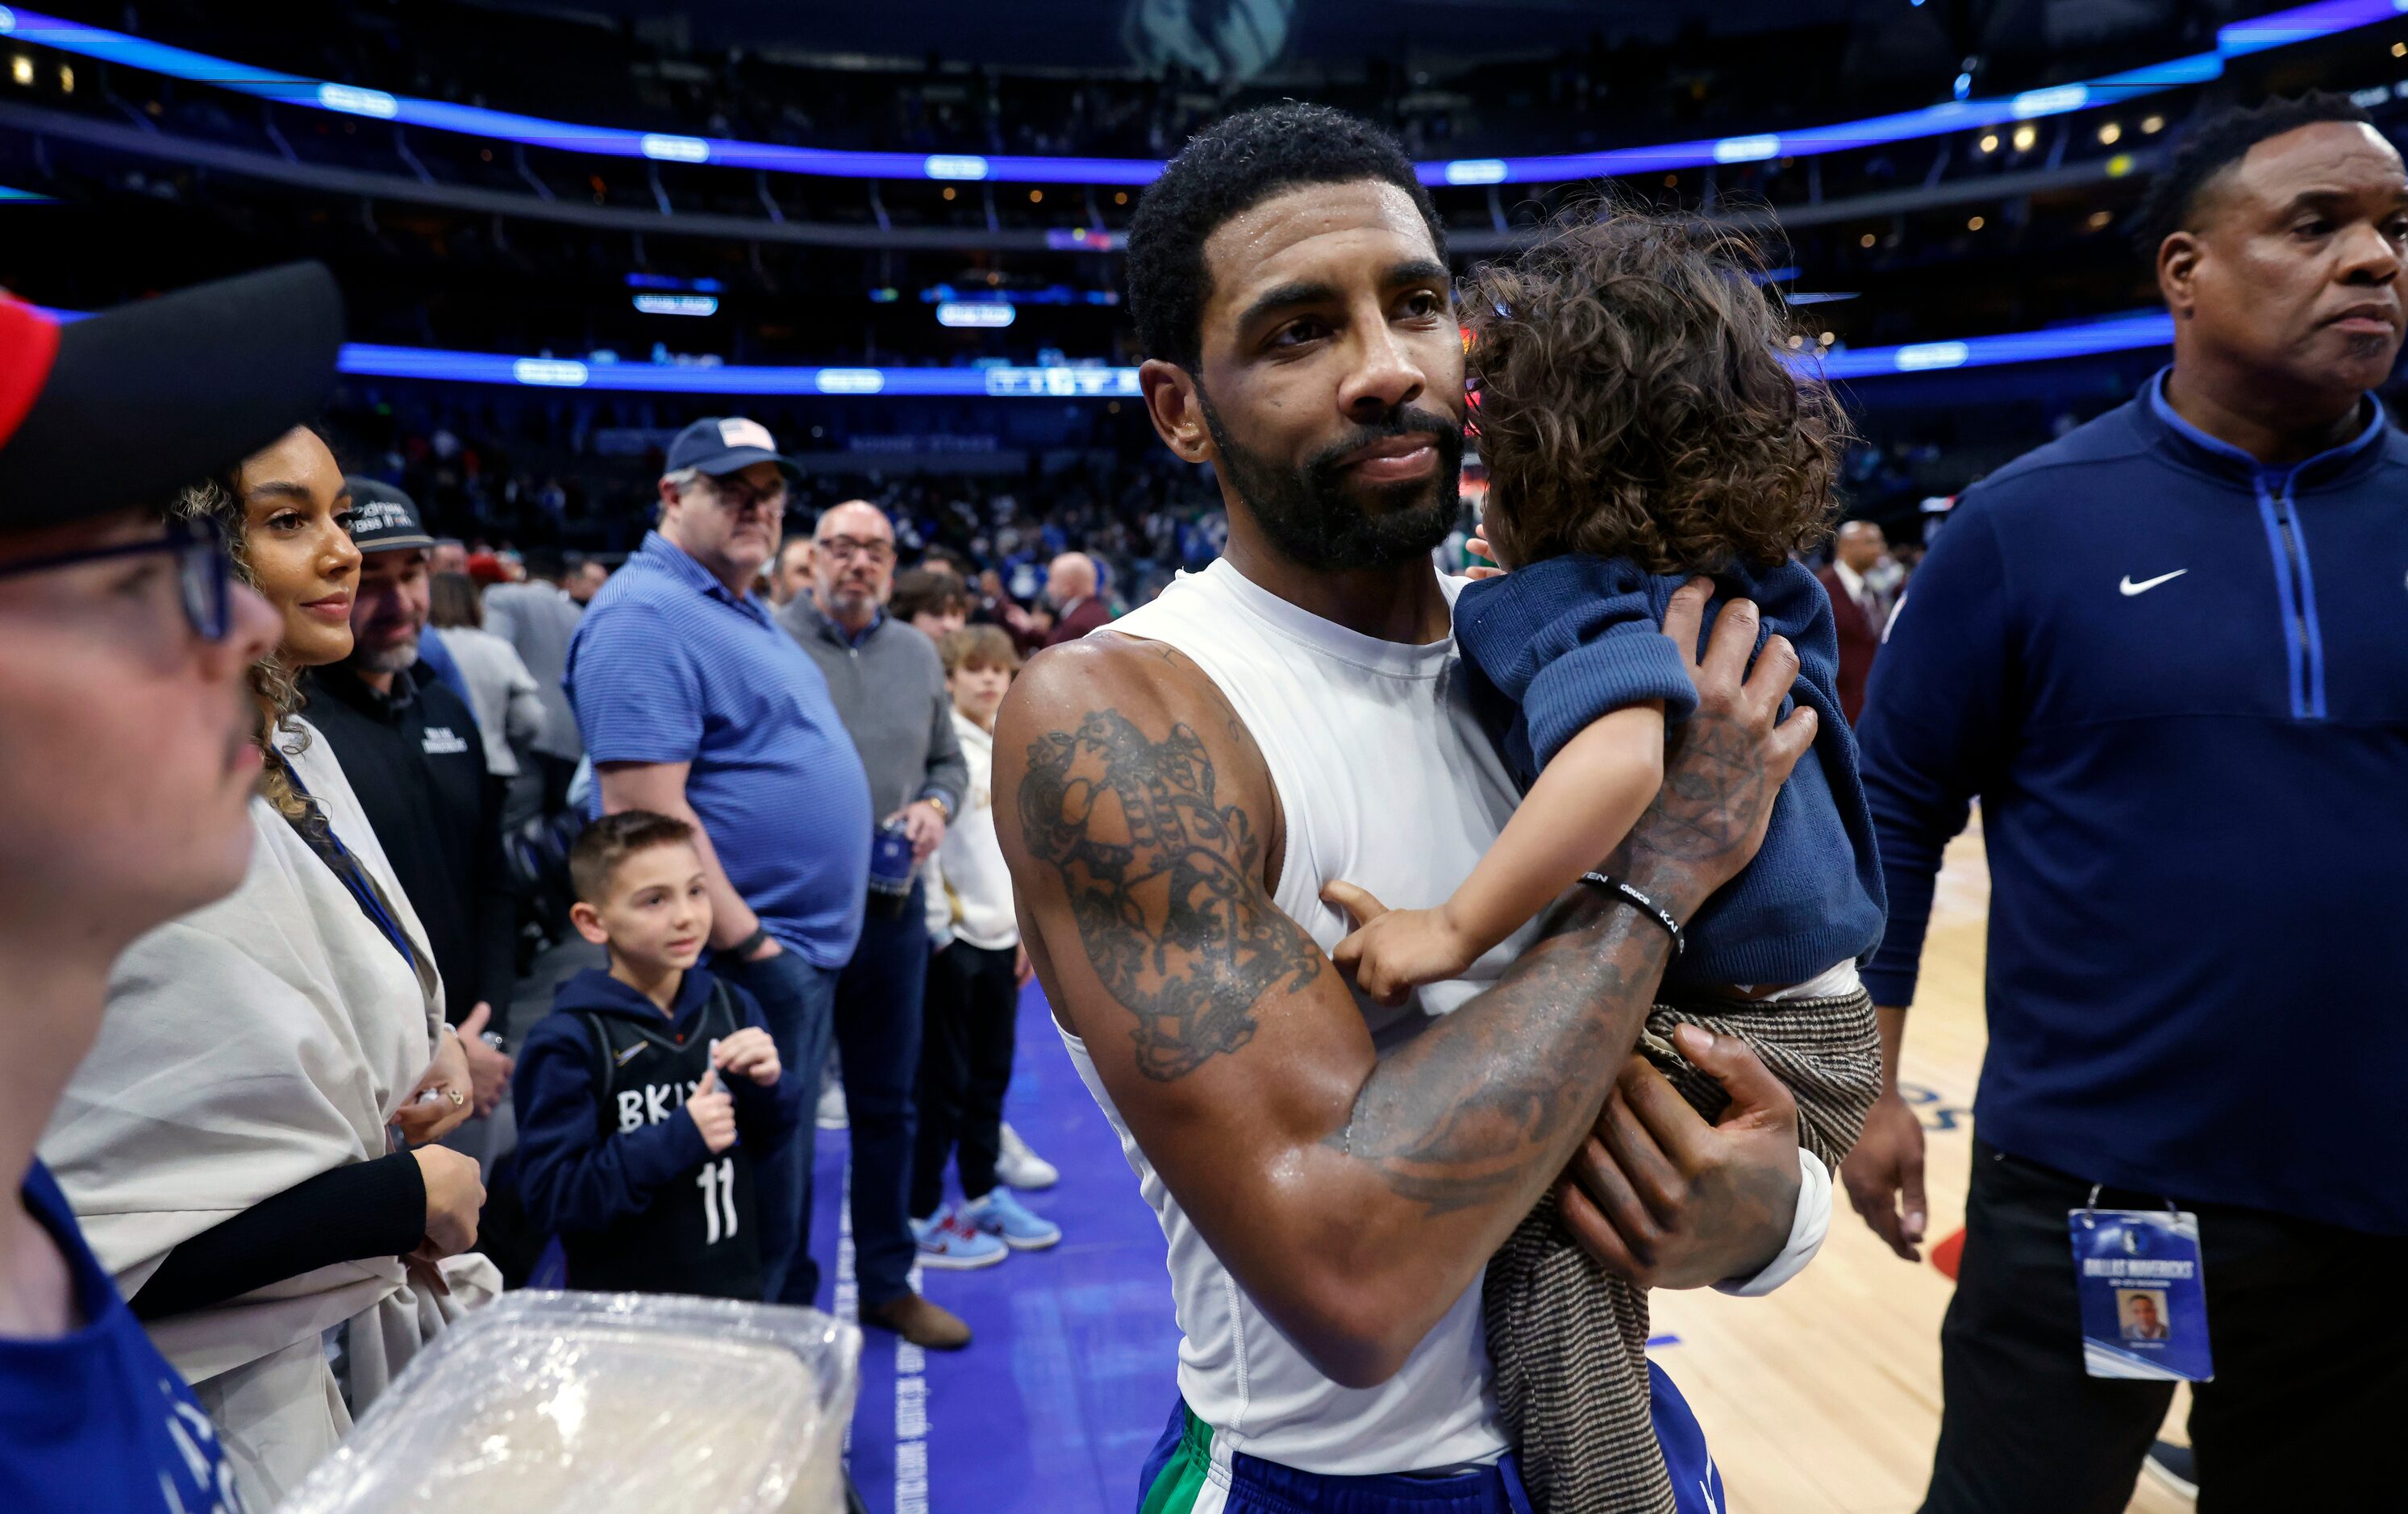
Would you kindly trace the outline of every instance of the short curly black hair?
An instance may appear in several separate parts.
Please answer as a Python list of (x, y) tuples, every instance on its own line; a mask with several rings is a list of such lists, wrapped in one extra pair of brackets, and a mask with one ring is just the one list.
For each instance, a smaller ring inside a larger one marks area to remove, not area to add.
[(2152, 182), (2132, 220), (2136, 248), (2153, 263), (2164, 239), (2178, 231), (2194, 230), (2210, 184), (2258, 143), (2307, 125), (2328, 122), (2372, 123), (2369, 114), (2344, 95), (2317, 90), (2294, 98), (2273, 97), (2253, 107), (2227, 107), (2190, 126)]
[(1373, 125), (1330, 107), (1288, 101), (1231, 115), (1192, 138), (1141, 196), (1127, 237), (1126, 294), (1143, 353), (1194, 371), (1201, 354), (1200, 317), (1211, 292), (1203, 244), (1222, 224), (1269, 197), (1298, 186), (1375, 179), (1398, 185), (1411, 194), (1442, 262), (1446, 252), (1445, 231), (1433, 203), (1398, 143)]

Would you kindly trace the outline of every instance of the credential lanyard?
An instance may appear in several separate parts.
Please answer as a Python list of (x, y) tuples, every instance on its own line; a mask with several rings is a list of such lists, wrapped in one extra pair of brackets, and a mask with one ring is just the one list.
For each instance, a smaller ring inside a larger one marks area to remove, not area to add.
[[(409, 942), (381, 895), (358, 861), (335, 834), (329, 818), (322, 832), (288, 815), (287, 820), (299, 836), (345, 885), (363, 912), (399, 952), (414, 976), (418, 970), (418, 962)], [(284, 771), (296, 793), (309, 798), (308, 791), (290, 764), (283, 764)]]

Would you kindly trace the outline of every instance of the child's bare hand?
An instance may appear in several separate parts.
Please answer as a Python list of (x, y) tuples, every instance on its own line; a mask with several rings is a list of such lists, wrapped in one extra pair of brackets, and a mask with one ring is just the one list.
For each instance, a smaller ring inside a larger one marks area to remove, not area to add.
[(1349, 883), (1332, 882), (1323, 889), (1323, 899), (1348, 911), (1359, 927), (1338, 944), (1331, 957), (1337, 966), (1351, 977), (1361, 991), (1384, 1006), (1400, 1005), (1413, 987), (1460, 976), (1484, 949), (1463, 938), (1438, 909), (1390, 910), (1365, 891)]
[(758, 1027), (747, 1027), (716, 1043), (712, 1051), (713, 1066), (726, 1074), (746, 1078), (761, 1087), (775, 1086), (781, 1074), (781, 1065), (775, 1046), (766, 1030)]
[(1484, 560), (1484, 562), (1467, 565), (1466, 578), (1479, 579), (1501, 576), (1507, 571), (1498, 564), (1493, 547), (1485, 538), (1484, 530), (1468, 540), (1467, 549), (1469, 554)]
[(718, 1069), (714, 1067), (708, 1071), (683, 1107), (706, 1142), (707, 1149), (714, 1154), (725, 1151), (736, 1143), (738, 1133), (732, 1096), (718, 1082)]

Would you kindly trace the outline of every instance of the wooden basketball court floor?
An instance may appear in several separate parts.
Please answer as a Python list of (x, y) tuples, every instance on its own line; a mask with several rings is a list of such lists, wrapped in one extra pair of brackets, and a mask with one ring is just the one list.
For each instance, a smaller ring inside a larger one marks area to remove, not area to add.
[[(1705, 1291), (1653, 1293), (1653, 1330), (1680, 1339), (1655, 1351), (1694, 1407), (1727, 1484), (1728, 1514), (1912, 1514), (1925, 1492), (1942, 1407), (1939, 1329), (1954, 1285), (1928, 1259), (1912, 1264), (1896, 1257), (1849, 1207), (1842, 1193), (1828, 1242), (1806, 1272), (1768, 1298), (1742, 1301)], [(1931, 1240), (1961, 1228), (1971, 1156), (1971, 1107), (1985, 1039), (1982, 994), (1988, 881), (1977, 825), (1949, 848), (1941, 876), (1902, 1061), (1901, 1085), (1925, 1120)], [(2181, 1514), (2192, 1506), (2143, 1476), (2128, 1514)], [(2187, 1399), (2178, 1394), (2167, 1433), (2179, 1441)]]

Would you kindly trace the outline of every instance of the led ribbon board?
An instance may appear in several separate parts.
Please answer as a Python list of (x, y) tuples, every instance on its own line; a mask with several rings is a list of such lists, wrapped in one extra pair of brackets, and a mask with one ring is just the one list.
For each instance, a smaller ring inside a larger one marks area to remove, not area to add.
[[(1151, 160), (848, 151), (584, 125), (431, 100), (265, 70), (108, 30), (0, 5), (0, 33), (52, 49), (295, 106), (569, 151), (838, 178), (1137, 186), (1152, 182), (1163, 165)], [(2218, 78), (2225, 60), (2394, 20), (2408, 0), (2320, 0), (2220, 28), (2215, 50), (2098, 79), (1988, 99), (1954, 101), (1912, 111), (1819, 127), (1572, 154), (1423, 162), (1415, 166), (1424, 184), (1453, 185), (1562, 181), (1813, 155), (1976, 129), (2114, 104)]]
[[(741, 395), (869, 395), (1120, 399), (1140, 398), (1136, 367), (1079, 366), (952, 368), (806, 367), (602, 363), (350, 343), (342, 350), (341, 371), (357, 376), (497, 383), (543, 388)], [(2172, 336), (2172, 319), (2161, 311), (2085, 324), (1900, 346), (1848, 350), (1794, 360), (1839, 380), (2083, 357), (2169, 346)]]

